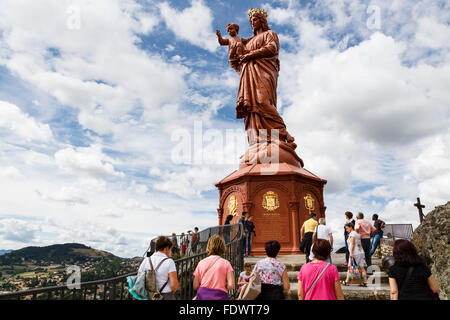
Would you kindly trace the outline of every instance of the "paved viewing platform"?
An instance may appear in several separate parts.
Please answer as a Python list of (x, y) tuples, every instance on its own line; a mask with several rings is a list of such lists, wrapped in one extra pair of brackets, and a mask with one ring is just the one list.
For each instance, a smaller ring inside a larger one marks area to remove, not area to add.
[[(371, 263), (375, 266), (378, 267), (380, 271), (368, 276), (368, 287), (362, 287), (357, 284), (351, 284), (347, 286), (342, 286), (345, 298), (349, 300), (386, 300), (390, 299), (389, 290), (388, 276), (386, 272), (381, 266), (381, 259), (373, 258)], [(298, 285), (297, 278), (298, 273), (302, 265), (306, 263), (305, 255), (280, 255), (276, 258), (284, 263), (287, 267), (290, 283), (290, 290), (286, 298), (289, 300), (297, 299), (297, 289)], [(346, 276), (347, 267), (345, 264), (345, 254), (332, 254), (332, 263), (337, 266), (341, 280), (345, 280)], [(244, 262), (249, 263), (253, 266), (260, 260), (267, 256), (251, 256), (244, 258)]]

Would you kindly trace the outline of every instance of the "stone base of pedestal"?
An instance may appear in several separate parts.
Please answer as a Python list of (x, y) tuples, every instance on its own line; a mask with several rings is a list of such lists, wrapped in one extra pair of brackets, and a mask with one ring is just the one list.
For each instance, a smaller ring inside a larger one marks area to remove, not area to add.
[(259, 255), (265, 255), (264, 245), (267, 240), (276, 240), (280, 242), (281, 246), (280, 254), (299, 254), (300, 238), (300, 228), (305, 220), (309, 218), (311, 212), (317, 213), (319, 217), (325, 217), (325, 207), (323, 197), (323, 188), (327, 181), (322, 179), (305, 169), (285, 163), (275, 165), (263, 164), (254, 164), (237, 170), (216, 184), (220, 194), (218, 213), (219, 219), (219, 224), (223, 224), (230, 213), (235, 215), (231, 223), (237, 223), (243, 211), (253, 216), (256, 235), (252, 242), (252, 254)]

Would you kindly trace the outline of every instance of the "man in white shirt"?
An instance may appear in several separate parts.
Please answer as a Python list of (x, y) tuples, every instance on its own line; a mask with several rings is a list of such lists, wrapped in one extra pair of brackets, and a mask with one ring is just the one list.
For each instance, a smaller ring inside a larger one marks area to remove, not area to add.
[(152, 269), (149, 260), (150, 259), (155, 270), (156, 278), (156, 282), (162, 296), (163, 296), (163, 300), (175, 300), (175, 296), (174, 294), (179, 288), (179, 283), (177, 277), (177, 270), (174, 261), (169, 256), (172, 246), (172, 241), (168, 237), (162, 236), (156, 240), (156, 252), (150, 257), (144, 259), (140, 265), (138, 273), (144, 272)]
[[(316, 240), (317, 239), (321, 239), (329, 241), (332, 249), (333, 249), (333, 238), (331, 230), (325, 225), (325, 218), (320, 218), (319, 220), (319, 224), (316, 228), (313, 234), (313, 244)], [(331, 263), (331, 254), (329, 258), (327, 261)], [(313, 254), (311, 258), (312, 260), (313, 256)], [(312, 249), (311, 247), (311, 251), (312, 253)]]

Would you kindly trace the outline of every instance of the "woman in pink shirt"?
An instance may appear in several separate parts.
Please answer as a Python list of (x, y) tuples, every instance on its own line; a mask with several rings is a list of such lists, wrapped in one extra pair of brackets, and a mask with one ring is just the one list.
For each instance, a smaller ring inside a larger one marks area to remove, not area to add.
[(315, 259), (311, 262), (303, 265), (298, 275), (298, 296), (299, 300), (344, 300), (344, 297), (342, 289), (340, 285), (339, 274), (336, 266), (325, 261), (330, 257), (331, 251), (331, 245), (327, 240), (317, 239), (314, 244), (313, 248), (313, 252)]
[(224, 239), (221, 236), (215, 235), (208, 240), (207, 247), (207, 252), (209, 256), (199, 262), (194, 272), (194, 280), (193, 284), (194, 290), (197, 290), (197, 300), (228, 300), (228, 290), (232, 290), (235, 288), (234, 271), (229, 261), (221, 257), (225, 252), (226, 248)]

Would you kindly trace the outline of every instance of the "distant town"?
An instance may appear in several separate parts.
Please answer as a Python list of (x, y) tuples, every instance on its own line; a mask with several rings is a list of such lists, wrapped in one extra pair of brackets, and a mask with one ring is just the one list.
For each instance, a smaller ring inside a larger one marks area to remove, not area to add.
[(64, 244), (45, 247), (29, 247), (13, 251), (0, 255), (0, 294), (46, 287), (65, 285), (70, 274), (66, 272), (68, 266), (79, 266), (81, 273), (81, 282), (106, 279), (138, 271), (137, 270), (143, 258), (138, 257), (130, 259), (121, 258), (104, 251), (96, 250), (80, 244)]

